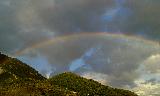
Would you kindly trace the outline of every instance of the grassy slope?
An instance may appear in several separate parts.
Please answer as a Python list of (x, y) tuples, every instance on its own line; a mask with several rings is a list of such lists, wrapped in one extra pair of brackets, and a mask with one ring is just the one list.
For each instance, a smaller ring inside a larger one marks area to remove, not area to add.
[(112, 87), (102, 85), (99, 83), (90, 79), (86, 79), (79, 76), (70, 72), (63, 73), (48, 79), (45, 78), (41, 75), (35, 70), (26, 64), (14, 58), (11, 58), (7, 56), (0, 53), (0, 96), (24, 96), (28, 95), (35, 96), (89, 96), (87, 95), (94, 96), (138, 96), (132, 92), (126, 90), (111, 88)]
[(7, 56), (0, 53), (0, 67), (1, 71), (0, 76), (1, 77), (3, 78), (0, 78), (0, 85), (2, 81), (2, 83), (3, 83), (7, 82), (5, 83), (11, 82), (18, 79), (24, 79), (39, 80), (43, 80), (47, 79), (45, 78), (34, 69), (26, 64), (20, 61), (15, 58), (11, 58)]
[(55, 84), (68, 89), (79, 93), (82, 96), (88, 96), (86, 95), (95, 96), (137, 96), (137, 95), (130, 91), (125, 90), (121, 89), (112, 88), (108, 86), (101, 85), (101, 84), (91, 79), (86, 79), (75, 74), (70, 72), (65, 72), (67, 73), (60, 74), (49, 79), (49, 82), (53, 84)]

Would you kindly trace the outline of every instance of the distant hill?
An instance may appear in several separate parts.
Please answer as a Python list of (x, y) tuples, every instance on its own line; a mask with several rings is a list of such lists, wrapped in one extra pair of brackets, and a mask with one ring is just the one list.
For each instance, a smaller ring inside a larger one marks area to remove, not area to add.
[(0, 84), (5, 82), (8, 83), (6, 82), (11, 82), (15, 80), (21, 79), (25, 79), (40, 80), (44, 80), (45, 78), (34, 69), (26, 64), (18, 60), (19, 59), (9, 57), (1, 53), (0, 54)]
[(137, 96), (136, 94), (130, 91), (121, 89), (112, 88), (108, 86), (105, 86), (91, 79), (86, 79), (75, 74), (70, 72), (66, 72), (55, 76), (49, 79), (47, 79), (40, 74), (34, 69), (26, 64), (14, 58), (9, 57), (1, 53), (0, 54), (0, 96)]
[(63, 73), (53, 77), (48, 80), (50, 83), (55, 84), (68, 89), (76, 92), (81, 96), (137, 96), (136, 94), (130, 91), (124, 90), (122, 89), (112, 88), (108, 86), (103, 85), (91, 79), (87, 79), (79, 76), (75, 74), (70, 72), (65, 72), (67, 73)]

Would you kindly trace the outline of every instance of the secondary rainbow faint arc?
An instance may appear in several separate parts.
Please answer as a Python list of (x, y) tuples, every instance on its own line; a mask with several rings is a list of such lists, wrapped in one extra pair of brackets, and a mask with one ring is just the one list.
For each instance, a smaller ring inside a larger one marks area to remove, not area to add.
[(42, 47), (42, 46), (46, 46), (52, 44), (53, 44), (59, 41), (64, 41), (65, 43), (65, 41), (78, 37), (85, 36), (89, 35), (87, 36), (109, 36), (118, 37), (130, 39), (137, 40), (149, 43), (149, 44), (153, 44), (154, 46), (158, 45), (159, 47), (159, 43), (155, 41), (148, 40), (144, 38), (135, 36), (126, 35), (118, 33), (116, 35), (115, 33), (101, 32), (92, 33), (86, 32), (88, 33), (84, 33), (74, 34), (68, 35), (56, 37), (50, 38), (52, 39), (45, 40), (39, 43), (33, 44), (33, 45), (28, 47), (16, 52), (14, 55), (17, 56), (22, 54), (30, 50)]

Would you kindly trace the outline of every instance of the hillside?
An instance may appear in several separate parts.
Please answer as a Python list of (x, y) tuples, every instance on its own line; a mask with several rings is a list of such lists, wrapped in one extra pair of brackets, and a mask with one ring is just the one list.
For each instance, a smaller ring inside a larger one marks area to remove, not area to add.
[(34, 69), (26, 64), (20, 61), (15, 58), (12, 58), (0, 53), (0, 84), (11, 82), (15, 81), (13, 80), (24, 79), (39, 80), (44, 80), (45, 78)]
[(65, 72), (67, 73), (63, 73), (53, 77), (49, 79), (49, 82), (53, 84), (55, 84), (68, 89), (76, 92), (79, 93), (80, 96), (138, 96), (132, 92), (126, 90), (114, 88), (108, 87), (110, 86), (105, 86), (91, 79), (87, 79), (79, 76), (75, 74), (70, 72)]
[(75, 74), (70, 72), (66, 72), (55, 76), (49, 79), (47, 79), (37, 72), (37, 71), (26, 64), (20, 61), (15, 58), (12, 58), (0, 53), (0, 96), (31, 96), (29, 95), (34, 96), (138, 96), (132, 92), (126, 90), (120, 89), (112, 88), (108, 86), (101, 85), (101, 84), (95, 81), (90, 79), (86, 79), (79, 76)]

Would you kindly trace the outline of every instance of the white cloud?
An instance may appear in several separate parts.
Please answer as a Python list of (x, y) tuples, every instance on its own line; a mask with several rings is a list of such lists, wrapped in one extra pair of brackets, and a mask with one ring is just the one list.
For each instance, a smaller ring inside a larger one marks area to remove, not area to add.
[(152, 55), (149, 57), (143, 62), (146, 69), (148, 71), (152, 73), (160, 73), (160, 54), (154, 54), (156, 55)]
[(88, 79), (92, 79), (99, 82), (100, 83), (104, 85), (108, 85), (110, 81), (109, 78), (109, 76), (105, 74), (101, 73), (93, 72), (84, 72), (82, 75), (83, 77)]
[(143, 80), (139, 79), (141, 80), (136, 80), (135, 83), (137, 84), (137, 88), (136, 86), (133, 90), (134, 91), (140, 96), (156, 96), (160, 94), (160, 90), (159, 92), (160, 88), (160, 84), (153, 84), (149, 82), (150, 83), (146, 83), (146, 82), (147, 81)]

